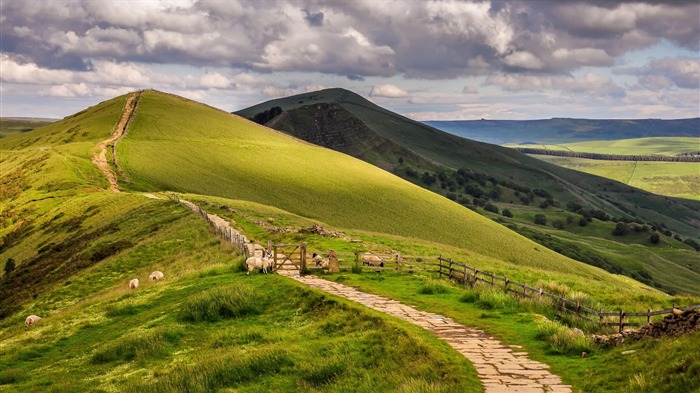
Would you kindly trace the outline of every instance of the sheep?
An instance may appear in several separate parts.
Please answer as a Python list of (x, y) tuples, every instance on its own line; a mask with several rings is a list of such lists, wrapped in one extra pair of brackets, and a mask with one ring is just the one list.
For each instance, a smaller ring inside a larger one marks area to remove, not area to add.
[(139, 279), (137, 278), (133, 279), (129, 282), (129, 289), (137, 289), (139, 285)]
[(262, 269), (264, 274), (267, 274), (267, 269), (271, 267), (272, 263), (271, 258), (270, 260), (271, 254), (265, 250), (263, 257), (258, 257), (254, 256), (247, 258), (245, 264), (246, 264), (247, 276), (252, 271), (256, 269)]
[(363, 265), (367, 264), (369, 266), (378, 267), (376, 266), (382, 267), (384, 266), (383, 262), (380, 257), (377, 256), (369, 253), (366, 253), (362, 255), (362, 263)]
[(25, 321), (25, 329), (26, 329), (30, 326), (41, 320), (42, 318), (36, 315), (31, 315), (27, 317)]
[(149, 277), (149, 280), (154, 281), (160, 280), (160, 279), (164, 278), (164, 273), (160, 271), (153, 271)]
[(328, 268), (329, 264), (329, 259), (327, 258), (323, 258), (319, 255), (317, 253), (313, 253), (312, 258), (313, 262), (314, 262), (316, 267), (320, 267), (325, 269)]

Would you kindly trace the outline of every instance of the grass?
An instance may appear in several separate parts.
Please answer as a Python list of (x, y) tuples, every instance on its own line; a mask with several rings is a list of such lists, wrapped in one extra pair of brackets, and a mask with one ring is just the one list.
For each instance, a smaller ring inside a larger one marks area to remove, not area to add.
[(229, 318), (239, 318), (248, 315), (261, 314), (264, 304), (270, 301), (249, 286), (237, 285), (223, 288), (215, 288), (201, 293), (186, 302), (180, 310), (178, 317), (181, 321), (190, 322), (198, 322), (202, 321), (213, 322)]
[(700, 164), (696, 163), (668, 162), (641, 162), (594, 160), (579, 158), (569, 158), (549, 156), (537, 156), (537, 158), (563, 167), (580, 171), (611, 179), (657, 194), (672, 197), (684, 198), (696, 200), (700, 199), (700, 177), (698, 173)]

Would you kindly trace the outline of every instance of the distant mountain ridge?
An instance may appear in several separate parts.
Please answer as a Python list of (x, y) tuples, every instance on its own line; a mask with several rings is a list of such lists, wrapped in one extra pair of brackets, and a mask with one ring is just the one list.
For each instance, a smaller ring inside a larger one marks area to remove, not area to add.
[(484, 120), (424, 121), (425, 124), (455, 135), (484, 142), (501, 145), (511, 143), (515, 144), (536, 143), (563, 143), (596, 140), (611, 140), (650, 137), (700, 137), (700, 117), (696, 118), (664, 120), (658, 119), (586, 119), (558, 118), (535, 120)]

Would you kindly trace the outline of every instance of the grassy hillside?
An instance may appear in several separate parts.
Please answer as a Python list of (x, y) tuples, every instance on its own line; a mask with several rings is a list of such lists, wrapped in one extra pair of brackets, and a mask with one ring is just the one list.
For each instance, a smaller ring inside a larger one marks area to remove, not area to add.
[[(480, 386), (472, 365), (445, 344), (413, 326), (326, 296), (274, 275), (247, 277), (240, 269), (241, 257), (232, 249), (221, 244), (198, 216), (173, 201), (150, 199), (136, 193), (116, 193), (105, 190), (106, 181), (89, 160), (96, 141), (107, 137), (124, 104), (123, 96), (76, 115), (61, 125), (4, 139), (0, 143), (0, 209), (2, 220), (0, 227), (0, 261), (14, 260), (16, 268), (0, 277), (0, 391), (46, 391), (59, 392), (92, 391), (171, 392), (237, 389), (248, 391), (401, 391), (478, 392)], [(22, 324), (28, 314), (40, 314), (44, 319), (26, 332)], [(155, 268), (166, 272), (165, 281), (151, 284), (146, 278)], [(139, 290), (129, 291), (126, 285), (134, 276), (141, 279)], [(87, 132), (70, 141), (74, 127)], [(222, 311), (211, 313), (201, 312), (210, 305)], [(403, 371), (410, 367), (415, 371), (409, 375)]]
[(581, 119), (553, 118), (554, 119), (515, 121), (511, 120), (430, 121), (425, 123), (437, 128), (463, 137), (500, 145), (507, 144), (539, 143), (554, 144), (586, 141), (628, 139), (652, 137), (700, 137), (700, 118), (666, 120), (654, 119)]
[(131, 187), (138, 190), (171, 190), (255, 201), (343, 228), (360, 229), (423, 239), (468, 248), (479, 254), (519, 264), (599, 276), (600, 272), (570, 261), (548, 250), (535, 250), (535, 244), (453, 202), (425, 190), (366, 163), (331, 150), (311, 145), (238, 117), (187, 100), (152, 92), (142, 94), (140, 105), (129, 132), (117, 147), (120, 163), (134, 183)]
[[(562, 206), (574, 201), (588, 209), (599, 209), (612, 216), (664, 224), (668, 228), (685, 236), (697, 237), (700, 219), (700, 206), (698, 202), (661, 197), (614, 181), (549, 164), (509, 149), (469, 140), (450, 134), (411, 120), (382, 108), (349, 91), (341, 89), (329, 89), (270, 101), (236, 112), (248, 118), (278, 105), (291, 118), (297, 119), (293, 128), (285, 121), (270, 124), (294, 135), (300, 129), (297, 124), (306, 124), (306, 133), (314, 129), (314, 118), (319, 116), (319, 104), (328, 103), (339, 105), (352, 114), (377, 136), (397, 147), (384, 152), (379, 144), (373, 148), (373, 154), (357, 155), (375, 165), (392, 169), (395, 174), (447, 196), (449, 184), (429, 183), (421, 177), (423, 173), (438, 175), (435, 165), (448, 174), (462, 169), (474, 174), (493, 179), (502, 184), (514, 183), (522, 187), (542, 189), (552, 196)], [(404, 156), (395, 157), (397, 151), (410, 151)], [(458, 196), (462, 184), (450, 191)], [(298, 119), (306, 117), (305, 122)]]

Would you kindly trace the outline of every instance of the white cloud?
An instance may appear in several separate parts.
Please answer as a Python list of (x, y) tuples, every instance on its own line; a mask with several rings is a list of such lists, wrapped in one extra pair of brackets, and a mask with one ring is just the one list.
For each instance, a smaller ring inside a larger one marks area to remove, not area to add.
[(533, 54), (529, 52), (525, 51), (518, 51), (507, 55), (503, 59), (503, 63), (511, 67), (522, 68), (526, 69), (537, 70), (541, 69), (546, 65), (543, 61)]
[(399, 98), (408, 97), (409, 93), (396, 86), (391, 84), (382, 84), (373, 86), (369, 95), (371, 97)]

